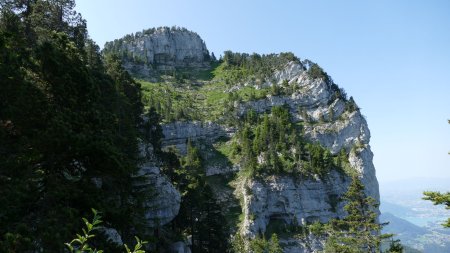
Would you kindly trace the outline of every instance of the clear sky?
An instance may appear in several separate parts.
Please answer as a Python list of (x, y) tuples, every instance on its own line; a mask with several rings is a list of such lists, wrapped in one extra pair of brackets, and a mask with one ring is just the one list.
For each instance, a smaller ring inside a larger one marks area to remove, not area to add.
[(371, 142), (379, 182), (387, 182), (402, 178), (450, 178), (450, 125), (446, 122), (450, 117), (450, 1), (444, 0), (365, 1), (329, 0), (300, 1), (234, 0), (221, 1), (209, 0), (166, 0), (162, 1), (148, 0), (77, 0), (77, 9), (87, 21), (90, 35), (101, 47), (108, 41), (148, 28), (162, 26), (180, 26), (196, 32), (205, 40), (208, 48), (218, 56), (225, 50), (252, 53), (273, 53), (291, 51), (302, 59), (307, 58), (318, 63), (350, 95), (354, 97), (368, 121), (372, 136)]

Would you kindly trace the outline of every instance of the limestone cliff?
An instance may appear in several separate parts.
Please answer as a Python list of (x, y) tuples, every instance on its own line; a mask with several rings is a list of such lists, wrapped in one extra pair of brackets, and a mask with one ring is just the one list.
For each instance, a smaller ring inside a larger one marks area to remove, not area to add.
[(183, 28), (175, 28), (162, 27), (155, 29), (150, 29), (130, 35), (105, 44), (104, 54), (114, 53), (122, 57), (125, 69), (126, 69), (135, 76), (143, 78), (149, 78), (154, 76), (157, 71), (172, 71), (176, 68), (183, 68), (194, 67), (198, 68), (209, 66), (210, 56), (205, 44), (198, 34), (187, 30)]
[[(276, 96), (240, 105), (241, 113), (250, 108), (262, 112), (273, 106), (287, 104), (294, 119), (303, 122), (310, 121), (314, 124), (304, 124), (304, 135), (312, 142), (317, 142), (329, 149), (334, 155), (342, 149), (349, 154), (349, 162), (352, 168), (357, 171), (365, 186), (366, 194), (373, 197), (379, 202), (379, 195), (378, 184), (372, 159), (373, 155), (369, 147), (370, 134), (366, 121), (358, 109), (352, 111), (346, 108), (346, 102), (333, 96), (333, 87), (323, 79), (311, 79), (307, 74), (307, 68), (303, 68), (300, 63), (290, 63), (285, 68), (275, 72), (274, 78), (277, 84), (281, 85), (282, 81), (287, 80), (290, 85), (298, 85), (297, 91), (288, 96)], [(245, 236), (252, 237), (259, 233), (264, 233), (269, 225), (274, 222), (293, 223), (305, 225), (315, 221), (326, 222), (332, 218), (342, 218), (346, 215), (343, 209), (344, 203), (338, 200), (345, 193), (350, 182), (350, 178), (337, 172), (333, 171), (324, 178), (293, 178), (286, 176), (272, 176), (259, 180), (243, 180), (236, 190), (236, 194), (243, 199), (243, 206), (244, 220), (241, 227), (241, 231)], [(304, 239), (282, 238), (285, 252), (314, 252), (324, 245), (316, 238), (309, 237)]]
[[(205, 115), (215, 108), (226, 104), (221, 96), (231, 93), (245, 92), (249, 90), (263, 94), (252, 98), (234, 100), (231, 106), (216, 114), (217, 118), (210, 117), (167, 121), (162, 125), (164, 137), (162, 144), (165, 149), (175, 148), (180, 156), (186, 153), (186, 145), (188, 138), (199, 146), (206, 162), (204, 167), (207, 176), (215, 178), (216, 185), (211, 185), (217, 201), (221, 203), (225, 214), (240, 210), (241, 218), (229, 221), (236, 226), (230, 230), (230, 234), (237, 231), (248, 240), (272, 230), (275, 224), (290, 224), (307, 225), (317, 221), (324, 223), (333, 218), (343, 218), (346, 214), (342, 206), (346, 204), (339, 199), (347, 190), (351, 180), (350, 176), (342, 171), (332, 170), (324, 176), (289, 175), (277, 174), (254, 178), (250, 177), (234, 177), (242, 166), (239, 162), (217, 151), (221, 148), (226, 149), (239, 129), (239, 124), (231, 125), (225, 120), (231, 115), (239, 119), (250, 110), (263, 114), (275, 106), (283, 106), (288, 109), (293, 122), (302, 126), (302, 135), (309, 143), (318, 143), (335, 155), (343, 152), (347, 158), (348, 169), (358, 174), (365, 187), (366, 194), (379, 201), (378, 184), (372, 159), (373, 155), (370, 148), (370, 132), (366, 121), (353, 99), (346, 97), (345, 92), (336, 85), (326, 73), (313, 74), (317, 66), (308, 60), (302, 61), (293, 59), (286, 61), (277, 61), (276, 68), (263, 78), (251, 76), (230, 84), (226, 88), (221, 86), (225, 82), (220, 77), (197, 83), (193, 88), (189, 85), (181, 86), (176, 83), (172, 86), (179, 94), (173, 96), (183, 100), (182, 94), (189, 94), (190, 104)], [(149, 77), (154, 70), (167, 70), (182, 67), (204, 67), (209, 65), (209, 54), (204, 43), (198, 35), (186, 30), (174, 30), (164, 28), (138, 34), (129, 38), (107, 44), (105, 49), (123, 53), (124, 66), (137, 77)], [(150, 161), (144, 164), (141, 172), (152, 178), (160, 196), (148, 203), (157, 208), (148, 215), (149, 220), (163, 224), (168, 222), (177, 214), (180, 202), (180, 195), (160, 172), (156, 163)], [(279, 238), (285, 252), (316, 252), (323, 248), (324, 239), (311, 234), (301, 237), (291, 234), (285, 234)], [(273, 94), (260, 92), (278, 87), (285, 92)], [(211, 104), (207, 103), (208, 93), (219, 98)], [(166, 80), (167, 85), (177, 81)], [(163, 89), (166, 94), (170, 89)]]

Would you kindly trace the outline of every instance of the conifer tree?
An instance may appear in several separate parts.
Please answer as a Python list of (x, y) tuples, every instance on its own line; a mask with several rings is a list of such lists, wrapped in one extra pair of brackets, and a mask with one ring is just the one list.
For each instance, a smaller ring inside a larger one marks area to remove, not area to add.
[(366, 252), (379, 252), (380, 248), (380, 243), (384, 236), (381, 235), (381, 229), (383, 225), (378, 222), (376, 210), (378, 205), (373, 197), (366, 197), (364, 190), (364, 186), (357, 176), (353, 176), (352, 181), (348, 189), (343, 198), (347, 203), (344, 208), (348, 215), (343, 220), (332, 220), (331, 223), (332, 230), (325, 247), (325, 252), (345, 252), (349, 253)]

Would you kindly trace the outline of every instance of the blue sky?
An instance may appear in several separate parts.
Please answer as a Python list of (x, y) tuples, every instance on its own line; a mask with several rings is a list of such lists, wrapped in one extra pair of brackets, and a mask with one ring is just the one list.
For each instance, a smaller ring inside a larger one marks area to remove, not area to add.
[(291, 51), (302, 59), (307, 58), (318, 63), (350, 95), (354, 97), (368, 121), (372, 136), (371, 142), (379, 182), (387, 182), (408, 178), (450, 178), (450, 125), (446, 122), (450, 117), (450, 1), (443, 0), (423, 1), (408, 0), (400, 1), (325, 1), (321, 0), (309, 1), (252, 1), (234, 0), (222, 1), (200, 0), (166, 0), (162, 1), (146, 0), (77, 0), (77, 9), (87, 21), (90, 35), (101, 47), (106, 42), (143, 29), (161, 26), (181, 26), (198, 33), (205, 41), (208, 48), (218, 56), (225, 50), (252, 53), (273, 53)]

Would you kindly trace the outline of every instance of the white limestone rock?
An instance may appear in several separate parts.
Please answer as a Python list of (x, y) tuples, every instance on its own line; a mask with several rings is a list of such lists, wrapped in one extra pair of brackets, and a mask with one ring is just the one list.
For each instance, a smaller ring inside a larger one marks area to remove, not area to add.
[[(154, 154), (153, 154), (151, 144), (140, 144), (141, 154), (146, 154), (144, 162), (135, 177), (144, 177), (141, 183), (136, 183), (136, 186), (150, 186), (152, 194), (145, 204), (148, 209), (145, 216), (150, 227), (154, 227), (161, 226), (166, 224), (175, 218), (179, 211), (181, 200), (181, 195), (171, 183), (169, 179), (165, 175), (161, 174), (158, 162), (154, 158)], [(151, 156), (147, 155), (152, 154)]]
[[(276, 84), (280, 84), (284, 81), (287, 80), (289, 84), (297, 80), (300, 74), (305, 71), (305, 68), (299, 63), (291, 61), (282, 69), (281, 70), (277, 70), (273, 75), (273, 80)], [(265, 84), (268, 85), (268, 84), (269, 83)]]
[(268, 177), (263, 180), (257, 180), (251, 179), (240, 183), (235, 192), (243, 201), (243, 206), (244, 220), (241, 228), (241, 232), (245, 237), (252, 238), (259, 234), (264, 233), (270, 221), (278, 220), (290, 224), (296, 223), (302, 225), (316, 221), (326, 222), (332, 218), (340, 218), (344, 217), (343, 203), (336, 200), (345, 193), (350, 182), (349, 178), (342, 175), (333, 170), (325, 179), (300, 177), (296, 179), (288, 176), (272, 176)]
[(118, 48), (120, 53), (127, 56), (123, 57), (125, 69), (137, 76), (149, 78), (153, 75), (154, 70), (169, 71), (179, 67), (185, 68), (190, 67), (200, 68), (209, 66), (210, 58), (209, 52), (204, 42), (199, 35), (184, 28), (176, 28), (160, 27), (152, 32), (144, 33), (138, 33), (134, 36), (126, 36), (121, 42), (117, 41), (109, 42), (105, 45), (105, 49)]
[(314, 125), (305, 125), (305, 137), (314, 142), (318, 142), (323, 146), (329, 149), (334, 154), (338, 153), (344, 147), (348, 152), (354, 145), (364, 145), (369, 143), (370, 137), (370, 132), (364, 118), (358, 111), (346, 114), (343, 118), (331, 122), (326, 122)]

